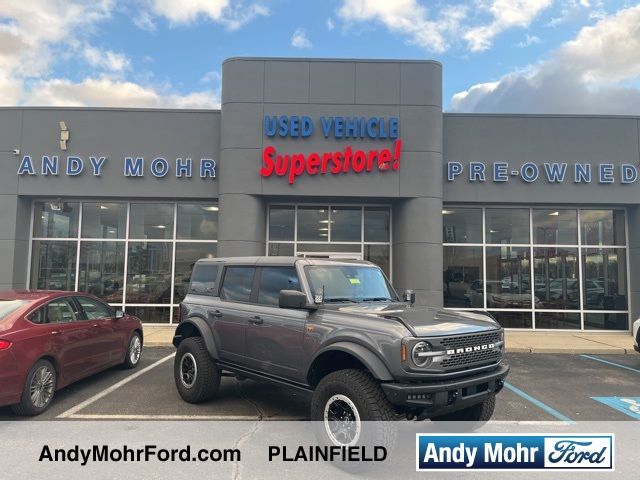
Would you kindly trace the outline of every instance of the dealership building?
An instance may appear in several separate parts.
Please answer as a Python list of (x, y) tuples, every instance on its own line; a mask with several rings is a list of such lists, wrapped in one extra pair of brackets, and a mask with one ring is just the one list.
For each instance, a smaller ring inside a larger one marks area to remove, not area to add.
[(442, 111), (442, 65), (433, 61), (254, 58), (230, 58), (223, 65), (220, 110), (183, 110), (17, 107), (0, 109), (0, 288), (34, 288), (88, 291), (150, 323), (174, 323), (178, 304), (185, 295), (194, 261), (204, 257), (260, 255), (297, 255), (371, 260), (383, 268), (397, 290), (414, 289), (419, 304), (489, 311), (508, 329), (627, 331), (640, 312), (640, 116), (450, 114)]

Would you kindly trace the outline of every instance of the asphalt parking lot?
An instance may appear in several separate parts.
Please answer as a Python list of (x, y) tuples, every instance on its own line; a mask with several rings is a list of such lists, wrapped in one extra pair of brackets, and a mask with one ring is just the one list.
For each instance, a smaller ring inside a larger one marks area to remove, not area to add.
[[(173, 347), (145, 347), (140, 366), (134, 371), (114, 368), (70, 386), (58, 392), (50, 409), (36, 419), (40, 420), (63, 419), (161, 419), (212, 419), (306, 419), (308, 415), (310, 395), (279, 387), (247, 380), (241, 381), (228, 377), (223, 378), (218, 398), (206, 404), (193, 405), (183, 402), (177, 394), (173, 379)], [(512, 367), (507, 386), (498, 396), (494, 420), (511, 421), (603, 421), (640, 420), (640, 355), (583, 355), (506, 353), (506, 360)], [(0, 408), (0, 420), (21, 420), (12, 415), (9, 408)]]

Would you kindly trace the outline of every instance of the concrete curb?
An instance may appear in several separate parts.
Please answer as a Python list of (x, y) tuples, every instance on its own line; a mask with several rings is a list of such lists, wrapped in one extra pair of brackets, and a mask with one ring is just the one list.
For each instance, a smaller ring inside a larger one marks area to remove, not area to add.
[(569, 354), (573, 355), (584, 354), (600, 355), (607, 354), (629, 354), (636, 353), (633, 349), (615, 348), (570, 348), (538, 347), (534, 348), (530, 347), (506, 347), (506, 353), (520, 353), (543, 354)]
[[(639, 355), (633, 348), (633, 338), (629, 333), (611, 334), (564, 332), (529, 332), (525, 333), (506, 331), (506, 353), (554, 354), (569, 354), (573, 355), (584, 354), (600, 355), (613, 354), (622, 355), (620, 354)], [(146, 347), (169, 347), (173, 348), (172, 341), (174, 333), (174, 327), (164, 326), (160, 327), (146, 327), (144, 343)], [(552, 345), (544, 345), (548, 342)]]

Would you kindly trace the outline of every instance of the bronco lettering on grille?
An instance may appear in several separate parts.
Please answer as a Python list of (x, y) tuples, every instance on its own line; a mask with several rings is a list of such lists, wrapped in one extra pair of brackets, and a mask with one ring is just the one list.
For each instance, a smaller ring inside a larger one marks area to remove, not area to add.
[(446, 355), (451, 355), (465, 353), (482, 351), (487, 350), (491, 350), (496, 347), (494, 343), (489, 343), (491, 344), (486, 344), (477, 346), (451, 349), (446, 350)]

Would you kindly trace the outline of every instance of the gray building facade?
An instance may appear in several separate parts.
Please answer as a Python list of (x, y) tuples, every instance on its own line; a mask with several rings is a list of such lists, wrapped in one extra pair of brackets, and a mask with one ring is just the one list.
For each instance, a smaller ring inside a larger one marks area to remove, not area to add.
[(635, 117), (445, 114), (442, 110), (442, 66), (434, 61), (232, 58), (223, 63), (221, 110), (159, 110), (71, 108), (0, 108), (0, 199), (3, 227), (0, 239), (0, 288), (50, 288), (88, 291), (153, 323), (171, 323), (189, 280), (193, 261), (206, 256), (257, 255), (297, 255), (368, 259), (381, 265), (398, 291), (414, 289), (419, 303), (462, 309), (489, 310), (507, 328), (625, 330), (640, 312), (636, 291), (640, 290), (640, 230), (635, 220), (639, 215), (640, 119)]

